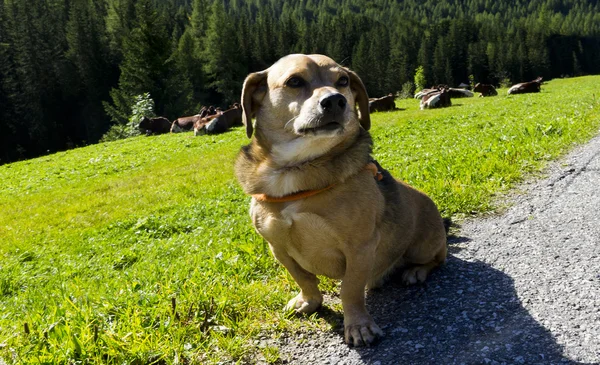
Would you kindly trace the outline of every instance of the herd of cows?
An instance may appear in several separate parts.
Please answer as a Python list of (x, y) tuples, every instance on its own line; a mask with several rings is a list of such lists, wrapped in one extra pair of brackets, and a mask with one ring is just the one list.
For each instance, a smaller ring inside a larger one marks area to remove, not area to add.
[(149, 118), (144, 116), (138, 125), (140, 132), (147, 135), (152, 135), (168, 133), (178, 133), (193, 130), (195, 136), (206, 134), (219, 134), (227, 131), (232, 127), (242, 125), (242, 107), (237, 103), (233, 103), (228, 109), (224, 111), (217, 107), (211, 106), (202, 108), (200, 113), (192, 116), (180, 117), (171, 122), (166, 117), (157, 117)]
[[(439, 85), (432, 88), (422, 90), (415, 94), (415, 98), (420, 100), (420, 109), (438, 108), (451, 106), (451, 98), (466, 97), (470, 97), (474, 96), (473, 92), (463, 88), (451, 88), (445, 85)], [(517, 94), (540, 92), (543, 77), (539, 77), (532, 81), (515, 84), (509, 88), (508, 95)], [(480, 97), (489, 97), (499, 95), (493, 85), (477, 83), (473, 89), (474, 92), (480, 93)]]
[[(242, 125), (242, 108), (237, 102), (224, 111), (212, 106), (202, 108), (199, 114), (178, 118), (171, 122), (166, 117), (143, 118), (137, 126), (143, 134), (149, 135), (184, 132), (193, 130), (195, 136), (206, 134), (219, 134), (227, 131), (232, 127)], [(434, 87), (422, 90), (416, 93), (414, 97), (420, 100), (420, 110), (426, 109), (452, 106), (451, 98), (473, 97), (474, 93), (466, 88), (452, 88), (445, 85), (439, 85)], [(390, 111), (396, 109), (393, 93), (383, 97), (369, 99), (369, 112)], [(542, 76), (532, 81), (516, 84), (509, 88), (508, 95), (515, 94), (541, 92)], [(499, 95), (493, 85), (477, 83), (473, 89), (474, 92), (480, 93), (480, 97), (487, 97)]]

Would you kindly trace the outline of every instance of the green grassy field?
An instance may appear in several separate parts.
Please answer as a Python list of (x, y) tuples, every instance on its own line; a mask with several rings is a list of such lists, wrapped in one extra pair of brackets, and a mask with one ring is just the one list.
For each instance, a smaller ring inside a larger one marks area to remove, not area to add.
[[(257, 359), (276, 363), (279, 358), (278, 349), (256, 345), (258, 336), (275, 337), (301, 328), (329, 330), (329, 323), (321, 317), (295, 318), (281, 309), (298, 288), (272, 257), (265, 242), (253, 230), (248, 213), (249, 197), (245, 196), (233, 176), (233, 162), (239, 148), (248, 142), (241, 127), (225, 135), (193, 137), (192, 133), (136, 138), (86, 147), (0, 167), (0, 364), (108, 363), (139, 364), (213, 363), (226, 360), (251, 363)], [(600, 76), (552, 80), (543, 86), (542, 93), (507, 97), (504, 89), (494, 98), (455, 99), (449, 109), (420, 111), (416, 100), (397, 101), (401, 111), (373, 114), (374, 156), (397, 177), (430, 194), (444, 215), (455, 217), (497, 210), (498, 197), (525, 177), (540, 170), (548, 162), (596, 134), (600, 126), (600, 101), (595, 95)], [(338, 283), (325, 279), (323, 291), (336, 292)]]

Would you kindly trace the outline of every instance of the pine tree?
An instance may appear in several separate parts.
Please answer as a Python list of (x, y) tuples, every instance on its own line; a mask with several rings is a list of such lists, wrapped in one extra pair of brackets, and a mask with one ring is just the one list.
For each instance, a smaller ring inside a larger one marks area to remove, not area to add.
[(108, 128), (108, 125), (101, 101), (108, 96), (106, 92), (109, 86), (111, 70), (107, 62), (108, 48), (104, 34), (104, 26), (101, 22), (103, 8), (97, 9), (91, 0), (82, 0), (72, 4), (69, 13), (69, 20), (66, 27), (66, 37), (69, 47), (65, 55), (71, 62), (76, 71), (77, 78), (72, 84), (72, 90), (76, 91), (76, 97), (79, 101), (79, 114), (78, 118), (83, 140), (96, 142)]
[(114, 61), (117, 64), (121, 62), (123, 58), (123, 42), (133, 27), (132, 23), (135, 18), (135, 0), (107, 0), (107, 13), (105, 21), (107, 34), (108, 34), (110, 51)]
[(359, 75), (366, 87), (369, 95), (374, 95), (376, 87), (373, 76), (372, 71), (369, 54), (369, 43), (367, 35), (363, 35), (360, 39), (357, 46), (355, 48), (352, 57), (352, 69)]
[(199, 110), (199, 105), (194, 103), (194, 90), (192, 82), (199, 71), (198, 64), (194, 56), (195, 44), (190, 32), (186, 31), (177, 42), (177, 48), (171, 57), (168, 62), (173, 65), (167, 81), (166, 90), (168, 97), (168, 102), (166, 102), (164, 109), (164, 114), (175, 116), (194, 114)]
[(222, 2), (216, 1), (211, 8), (211, 15), (208, 22), (208, 26), (204, 43), (206, 46), (202, 55), (203, 63), (203, 70), (207, 76), (208, 81), (208, 86), (224, 97), (224, 102), (229, 103), (239, 100), (241, 92), (241, 85), (244, 78), (248, 72), (247, 68), (239, 57), (240, 53), (234, 31), (235, 29), (234, 20), (228, 17), (226, 13)]
[(15, 112), (21, 120), (29, 120), (26, 130), (27, 135), (22, 140), (22, 146), (31, 154), (35, 155), (63, 149), (69, 139), (73, 138), (71, 126), (73, 120), (70, 109), (64, 107), (65, 100), (67, 104), (71, 102), (68, 87), (72, 77), (62, 55), (67, 47), (64, 34), (66, 9), (64, 3), (59, 0), (29, 3), (18, 1), (6, 0), (5, 5), (7, 16), (7, 32), (11, 34), (11, 50), (16, 73), (10, 76), (12, 85), (19, 90), (10, 98)]
[(121, 73), (117, 89), (111, 90), (112, 105), (104, 103), (106, 111), (115, 123), (127, 124), (135, 96), (149, 92), (155, 103), (157, 113), (162, 114), (170, 96), (166, 92), (166, 86), (169, 75), (170, 66), (167, 62), (170, 56), (171, 47), (164, 23), (164, 19), (160, 16), (150, 0), (138, 0), (135, 6), (136, 17), (133, 23), (134, 27), (123, 41), (123, 61), (120, 67)]

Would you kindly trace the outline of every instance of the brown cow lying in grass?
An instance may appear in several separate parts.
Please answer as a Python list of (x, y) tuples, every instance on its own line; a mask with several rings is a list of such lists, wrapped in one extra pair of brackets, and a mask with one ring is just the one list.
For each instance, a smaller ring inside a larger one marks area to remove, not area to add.
[(192, 130), (194, 124), (197, 120), (201, 119), (200, 114), (196, 114), (198, 115), (191, 116), (181, 117), (174, 120), (171, 126), (170, 131), (172, 133), (178, 133)]
[(207, 134), (219, 134), (225, 132), (231, 128), (231, 127), (243, 125), (242, 120), (242, 109), (238, 104), (234, 104), (234, 107), (223, 112), (207, 124), (204, 128)]
[(206, 128), (205, 130), (206, 125), (210, 123), (213, 120), (222, 114), (223, 113), (218, 113), (216, 114), (207, 116), (198, 120), (195, 122), (193, 128), (195, 137), (196, 136), (206, 134)]
[(167, 118), (161, 117), (157, 117), (149, 118), (144, 116), (141, 120), (137, 127), (140, 131), (140, 132), (149, 136), (150, 135), (169, 133), (171, 127), (171, 123)]
[(440, 89), (436, 88), (426, 88), (416, 93), (414, 96), (415, 99), (421, 99), (426, 95), (431, 93), (435, 93), (440, 91)]
[(475, 95), (470, 90), (459, 88), (447, 88), (451, 98), (473, 97)]
[(393, 94), (390, 93), (386, 96), (379, 98), (369, 98), (369, 109), (370, 113), (381, 111), (388, 111), (395, 110), (396, 108)]
[(451, 101), (450, 94), (447, 89), (443, 89), (436, 92), (431, 92), (423, 96), (420, 103), (420, 110), (435, 108), (447, 107), (452, 105)]
[(194, 135), (197, 136), (205, 134), (217, 134), (222, 133), (234, 126), (242, 125), (241, 114), (241, 107), (239, 103), (234, 103), (229, 109), (223, 112), (218, 107), (216, 115), (210, 115), (199, 120), (194, 125)]
[(199, 114), (201, 118), (204, 118), (208, 116), (217, 114), (216, 108), (213, 106), (203, 106), (200, 111)]
[(462, 88), (451, 88), (446, 85), (440, 85), (430, 88), (424, 89), (419, 92), (415, 94), (414, 98), (418, 99), (422, 99), (426, 95), (439, 92), (444, 89), (448, 92), (451, 98), (473, 97), (474, 95), (472, 91)]
[(512, 86), (508, 91), (508, 95), (514, 94), (533, 93), (540, 92), (541, 90), (542, 77), (538, 77), (538, 78), (532, 81), (528, 82), (520, 83)]
[(171, 128), (171, 133), (177, 133), (191, 130), (195, 128), (196, 123), (200, 121), (205, 118), (218, 114), (218, 109), (213, 106), (208, 107), (204, 106), (200, 111), (200, 113), (193, 116), (181, 117), (173, 121)]
[(474, 88), (473, 91), (478, 92), (480, 93), (480, 97), (494, 96), (498, 95), (497, 91), (493, 85), (477, 83)]

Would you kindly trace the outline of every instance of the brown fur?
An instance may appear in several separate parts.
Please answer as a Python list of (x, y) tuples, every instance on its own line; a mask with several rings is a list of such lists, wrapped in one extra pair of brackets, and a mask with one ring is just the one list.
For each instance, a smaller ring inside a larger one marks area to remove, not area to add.
[[(249, 137), (256, 131), (251, 144), (241, 150), (235, 168), (236, 176), (246, 193), (282, 197), (299, 191), (319, 189), (335, 184), (330, 190), (297, 201), (277, 203), (251, 201), (250, 212), (255, 228), (268, 242), (275, 257), (286, 267), (301, 289), (300, 293), (288, 302), (287, 309), (302, 313), (312, 313), (322, 304), (323, 298), (318, 288), (317, 274), (343, 280), (340, 293), (344, 311), (345, 341), (356, 346), (372, 344), (382, 333), (365, 308), (365, 288), (379, 286), (389, 273), (399, 267), (407, 267), (402, 280), (409, 284), (424, 281), (430, 270), (445, 261), (446, 253), (445, 230), (439, 213), (434, 203), (424, 194), (395, 179), (382, 168), (384, 178), (378, 183), (364, 166), (370, 161), (372, 141), (368, 131), (370, 124), (367, 93), (361, 80), (356, 74), (322, 55), (290, 55), (281, 59), (267, 70), (249, 75), (245, 81), (242, 96), (244, 119)], [(334, 100), (343, 108), (326, 111), (324, 100)], [(294, 77), (305, 81), (301, 87), (294, 86)], [(256, 116), (256, 126), (251, 123), (252, 116)], [(338, 100), (342, 94), (347, 104)]]
[(205, 129), (207, 134), (216, 134), (223, 133), (230, 129), (231, 127), (243, 125), (242, 120), (242, 110), (240, 105), (236, 103), (229, 109), (223, 112), (216, 118), (210, 123), (206, 124)]
[(201, 119), (200, 113), (196, 115), (192, 116), (180, 117), (174, 120), (172, 123), (170, 130), (171, 133), (178, 133), (192, 130), (194, 125), (197, 121)]
[(542, 77), (539, 77), (534, 80), (529, 82), (519, 83), (510, 87), (508, 91), (508, 95), (515, 94), (536, 93), (541, 91), (541, 86), (543, 79)]
[(216, 113), (199, 119), (195, 121), (193, 126), (194, 136), (198, 136), (206, 134), (206, 127), (209, 123), (220, 115), (222, 115), (220, 113)]
[(479, 92), (481, 97), (495, 96), (498, 95), (497, 91), (493, 85), (477, 83), (474, 88), (473, 91), (475, 92)]
[(168, 133), (170, 129), (171, 125), (167, 118), (163, 117), (157, 117), (149, 118), (144, 116), (138, 125), (138, 129), (143, 133), (147, 135), (154, 135)]
[(369, 107), (371, 113), (381, 111), (391, 111), (396, 109), (394, 98), (393, 94), (387, 94), (389, 95), (379, 98), (373, 98), (369, 100)]

